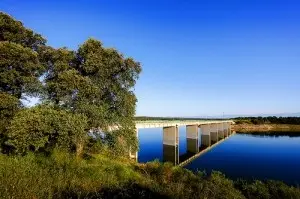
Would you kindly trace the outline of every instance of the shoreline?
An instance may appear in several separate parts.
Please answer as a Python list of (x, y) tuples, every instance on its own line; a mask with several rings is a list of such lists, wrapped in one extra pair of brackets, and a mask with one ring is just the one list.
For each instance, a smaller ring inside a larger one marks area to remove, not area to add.
[(233, 130), (240, 133), (257, 132), (292, 132), (300, 134), (300, 125), (284, 124), (244, 124), (235, 124), (233, 125), (232, 126), (232, 130)]

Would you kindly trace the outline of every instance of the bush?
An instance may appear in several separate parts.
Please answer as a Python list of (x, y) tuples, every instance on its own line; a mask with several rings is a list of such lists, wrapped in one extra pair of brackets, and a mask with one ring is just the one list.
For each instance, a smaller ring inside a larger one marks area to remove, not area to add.
[(75, 114), (62, 110), (56, 110), (48, 106), (37, 106), (37, 107), (25, 109), (17, 113), (13, 119), (8, 129), (8, 141), (7, 143), (14, 147), (16, 152), (23, 154), (29, 151), (35, 151), (48, 150), (56, 147), (69, 149), (70, 151), (74, 149), (79, 154), (82, 152), (84, 144), (87, 139), (87, 130), (86, 132), (87, 122), (86, 117), (79, 114)]

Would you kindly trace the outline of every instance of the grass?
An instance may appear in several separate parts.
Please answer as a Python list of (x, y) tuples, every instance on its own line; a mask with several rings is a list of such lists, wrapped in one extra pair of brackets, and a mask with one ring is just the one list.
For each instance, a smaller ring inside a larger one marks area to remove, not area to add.
[(235, 182), (227, 178), (222, 174), (218, 172), (214, 172), (209, 176), (203, 175), (203, 173), (194, 173), (190, 171), (179, 167), (175, 167), (167, 163), (163, 164), (156, 161), (145, 164), (138, 164), (122, 158), (116, 159), (106, 154), (91, 156), (84, 159), (79, 159), (67, 153), (55, 151), (51, 156), (47, 157), (40, 155), (30, 154), (23, 157), (0, 155), (0, 198), (20, 198), (28, 199), (45, 198), (49, 199), (54, 198), (149, 198), (237, 198), (300, 198), (300, 192), (299, 188), (289, 186), (281, 182), (271, 181), (264, 182), (258, 181), (248, 182), (240, 180)]

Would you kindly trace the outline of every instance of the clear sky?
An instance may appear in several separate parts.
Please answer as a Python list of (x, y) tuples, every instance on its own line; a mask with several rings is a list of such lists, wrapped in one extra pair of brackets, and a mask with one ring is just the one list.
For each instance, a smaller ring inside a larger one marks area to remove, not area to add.
[(142, 63), (143, 71), (137, 83), (135, 90), (138, 99), (137, 108), (137, 115), (160, 116), (198, 116), (232, 114), (289, 113), (300, 111), (300, 1), (282, 0), (152, 0), (109, 0), (105, 1), (97, 0), (81, 0), (73, 1), (53, 0), (49, 1), (35, 0), (24, 1), (16, 0), (0, 0), (0, 9), (20, 20), (28, 27), (40, 33), (48, 39), (48, 44), (58, 48), (64, 46), (75, 49), (89, 37), (93, 37), (102, 41), (106, 47), (115, 47), (126, 55), (134, 58)]

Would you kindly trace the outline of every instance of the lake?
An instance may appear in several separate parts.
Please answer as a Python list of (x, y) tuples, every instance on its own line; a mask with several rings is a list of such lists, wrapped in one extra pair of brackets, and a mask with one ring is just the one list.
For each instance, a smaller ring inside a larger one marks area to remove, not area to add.
[[(238, 133), (231, 136), (210, 150), (186, 165), (184, 167), (193, 171), (204, 171), (209, 174), (212, 170), (216, 170), (220, 171), (230, 178), (235, 179), (239, 178), (248, 179), (269, 179), (280, 180), (290, 184), (300, 184), (300, 136), (291, 136), (282, 134), (278, 135), (271, 135), (241, 134)], [(144, 162), (151, 161), (157, 159), (163, 162), (163, 135), (162, 128), (155, 128), (151, 129), (140, 129), (139, 132), (140, 150), (138, 156), (138, 162)], [(180, 137), (179, 142), (179, 156), (184, 156), (187, 152), (187, 144), (185, 127), (179, 127), (179, 133)]]

